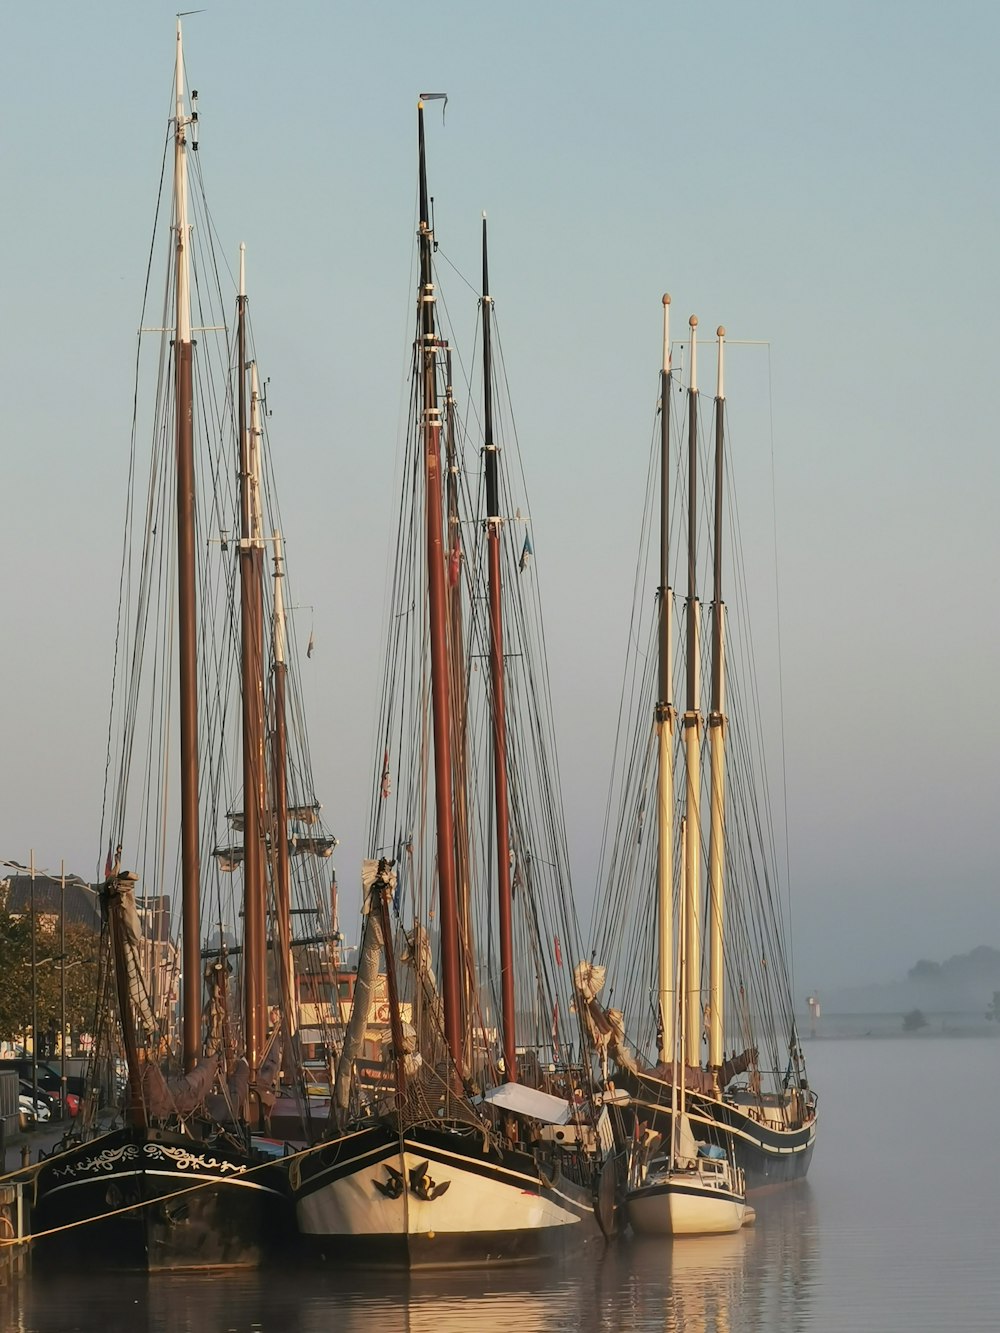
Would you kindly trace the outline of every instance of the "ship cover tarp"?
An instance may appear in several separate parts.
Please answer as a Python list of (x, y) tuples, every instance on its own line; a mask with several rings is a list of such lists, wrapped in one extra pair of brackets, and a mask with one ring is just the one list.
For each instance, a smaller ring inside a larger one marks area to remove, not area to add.
[(563, 1125), (569, 1122), (571, 1114), (570, 1104), (564, 1099), (520, 1084), (508, 1082), (484, 1093), (485, 1099), (504, 1109), (536, 1120), (555, 1125)]

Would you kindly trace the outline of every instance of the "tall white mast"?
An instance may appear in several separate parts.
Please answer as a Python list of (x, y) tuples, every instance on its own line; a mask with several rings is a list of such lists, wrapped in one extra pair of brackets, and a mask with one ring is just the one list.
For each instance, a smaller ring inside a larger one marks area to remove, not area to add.
[(176, 298), (176, 335), (178, 343), (190, 343), (192, 339), (190, 304), (190, 225), (188, 219), (187, 178), (187, 126), (194, 121), (194, 116), (186, 116), (184, 102), (184, 71), (181, 24), (178, 18), (177, 33), (175, 111), (175, 165), (174, 180), (177, 239)]
[(660, 1024), (659, 1061), (665, 1064), (676, 1059), (675, 1040), (677, 973), (675, 969), (673, 938), (673, 743), (675, 711), (672, 701), (672, 590), (669, 584), (669, 436), (671, 379), (670, 330), (670, 296), (663, 295), (663, 355), (661, 377), (661, 500), (659, 598), (659, 684), (655, 718), (658, 752), (658, 989)]
[(182, 1040), (184, 1068), (189, 1072), (196, 1066), (201, 1050), (202, 1005), (201, 1000), (202, 976), (200, 949), (200, 819), (199, 815), (197, 611), (194, 441), (193, 428), (193, 352), (190, 305), (190, 229), (187, 204), (187, 130), (196, 120), (195, 112), (185, 116), (182, 35), (180, 20), (177, 24), (175, 120), (174, 217), (176, 228), (175, 305), (176, 327), (174, 342), (178, 607), (178, 660), (180, 747), (182, 894)]
[(717, 1076), (723, 1062), (724, 1042), (724, 883), (725, 755), (726, 721), (725, 713), (724, 606), (722, 599), (722, 517), (724, 442), (724, 326), (717, 329), (718, 355), (718, 373), (715, 412), (715, 477), (712, 630), (712, 679), (709, 721), (711, 814), (709, 860), (709, 1066)]
[(688, 482), (689, 502), (688, 525), (687, 660), (687, 697), (683, 721), (686, 767), (686, 844), (684, 864), (685, 964), (684, 968), (686, 1060), (700, 1067), (700, 1045), (702, 1022), (700, 979), (701, 964), (699, 935), (700, 899), (700, 855), (701, 851), (700, 812), (701, 767), (700, 762), (701, 725), (700, 704), (700, 607), (696, 587), (698, 454), (697, 443), (697, 316), (690, 316), (690, 385), (688, 397)]
[[(678, 1047), (672, 1082), (672, 1101), (671, 1134), (672, 1141), (671, 1166), (676, 1166), (681, 1143), (686, 1139), (683, 1128), (686, 1105), (686, 1078), (687, 1060), (686, 1037), (687, 1017), (689, 1005), (685, 987), (680, 985), (678, 991)], [(678, 976), (683, 978), (687, 963), (688, 936), (686, 914), (682, 912), (679, 919), (678, 938)], [(686, 881), (688, 864), (687, 853), (688, 843), (686, 818), (682, 818), (680, 823), (681, 867), (682, 880)]]

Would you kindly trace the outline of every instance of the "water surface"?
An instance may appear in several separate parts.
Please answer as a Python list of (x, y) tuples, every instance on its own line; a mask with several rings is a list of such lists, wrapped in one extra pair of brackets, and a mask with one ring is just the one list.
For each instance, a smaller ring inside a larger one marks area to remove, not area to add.
[(1000, 1040), (931, 1036), (810, 1042), (806, 1048), (810, 1075), (820, 1095), (820, 1133), (808, 1183), (757, 1199), (757, 1228), (729, 1237), (622, 1243), (552, 1267), (406, 1277), (305, 1271), (218, 1277), (133, 1279), (96, 1274), (63, 1282), (26, 1279), (0, 1291), (0, 1327), (19, 1333), (63, 1333), (70, 1330), (148, 1330), (152, 1333), (286, 1333), (368, 1333), (491, 1333), (492, 1329), (531, 1333), (809, 1333), (995, 1330), (1000, 1327), (1000, 1269), (996, 1257), (1000, 1212), (1000, 1147), (992, 1125), (1000, 1100)]

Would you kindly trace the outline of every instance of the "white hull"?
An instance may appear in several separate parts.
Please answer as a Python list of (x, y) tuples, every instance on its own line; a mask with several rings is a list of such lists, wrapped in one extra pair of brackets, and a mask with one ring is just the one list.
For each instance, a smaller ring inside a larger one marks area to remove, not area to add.
[(640, 1235), (701, 1235), (738, 1232), (749, 1218), (744, 1195), (720, 1188), (717, 1183), (703, 1178), (696, 1172), (670, 1171), (649, 1179), (646, 1184), (628, 1193), (626, 1199), (628, 1218), (633, 1230)]
[(587, 1193), (560, 1178), (550, 1184), (531, 1168), (531, 1158), (517, 1158), (529, 1169), (521, 1170), (482, 1152), (482, 1138), (456, 1134), (453, 1148), (441, 1134), (434, 1143), (406, 1139), (389, 1144), (383, 1136), (363, 1131), (315, 1150), (320, 1169), (312, 1170), (303, 1162), (302, 1179), (295, 1187), (299, 1235), (332, 1259), (349, 1254), (356, 1261), (412, 1267), (428, 1267), (518, 1262), (553, 1253), (592, 1234), (596, 1222)]

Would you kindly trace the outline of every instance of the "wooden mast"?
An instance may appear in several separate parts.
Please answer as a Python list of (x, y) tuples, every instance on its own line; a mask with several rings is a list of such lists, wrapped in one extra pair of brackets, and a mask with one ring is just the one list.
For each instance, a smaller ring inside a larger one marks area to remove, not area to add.
[(445, 1036), (454, 1065), (461, 1076), (464, 1064), (463, 1023), (458, 938), (452, 774), (451, 727), (447, 641), (448, 604), (442, 504), (441, 426), (436, 383), (438, 341), (435, 329), (434, 309), (435, 297), (432, 268), (432, 234), (426, 173), (423, 100), (418, 101), (419, 183), (419, 241), (420, 271), (418, 301), (418, 358), (422, 387), (422, 423), (426, 509), (426, 542), (431, 668), (431, 689), (434, 749), (437, 860)]
[(246, 377), (248, 367), (246, 337), (245, 247), (241, 245), (237, 337), (237, 398), (239, 439), (241, 659), (244, 815), (244, 1037), (251, 1087), (255, 1082), (263, 1054), (266, 1030), (266, 919), (264, 885), (263, 826), (264, 805), (262, 607), (261, 553), (256, 513), (255, 441), (247, 422)]
[(723, 1061), (724, 1039), (724, 890), (725, 749), (726, 729), (724, 687), (724, 604), (722, 598), (722, 533), (724, 466), (724, 379), (723, 366), (725, 329), (721, 325), (717, 331), (718, 354), (717, 391), (715, 406), (713, 596), (712, 607), (712, 671), (709, 725), (710, 762), (709, 933), (709, 1067), (718, 1073)]
[(487, 223), (484, 214), (482, 237), (483, 269), (482, 319), (483, 327), (484, 461), (486, 489), (486, 521), (490, 631), (490, 665), (492, 696), (495, 816), (503, 1046), (505, 1076), (508, 1081), (517, 1081), (513, 949), (513, 929), (509, 821), (500, 544), (502, 527), (499, 497), (498, 449), (493, 436), (491, 344), (491, 300), (488, 277)]
[[(676, 1167), (683, 1134), (683, 1120), (686, 1110), (686, 1071), (689, 1058), (686, 1045), (689, 998), (683, 985), (679, 985), (678, 996), (678, 1018), (677, 1022), (678, 1046), (672, 1081), (671, 1150), (671, 1167)], [(682, 912), (679, 917), (678, 930), (678, 976), (683, 978), (687, 965), (688, 952), (687, 914)], [(681, 874), (686, 878), (689, 866), (687, 820), (683, 816), (680, 822)]]
[(201, 1049), (202, 995), (200, 932), (200, 855), (198, 741), (196, 568), (195, 555), (195, 493), (193, 427), (193, 349), (190, 310), (190, 230), (187, 206), (187, 127), (195, 121), (194, 115), (185, 115), (183, 58), (181, 22), (177, 21), (174, 180), (176, 239), (175, 424), (176, 428), (176, 489), (178, 549), (178, 614), (182, 915), (182, 1057), (185, 1070), (190, 1072), (197, 1064)]
[(658, 759), (658, 877), (657, 881), (658, 927), (659, 1059), (661, 1063), (672, 1062), (676, 1058), (677, 984), (673, 939), (673, 745), (675, 710), (672, 701), (672, 592), (669, 579), (670, 400), (672, 384), (669, 319), (670, 295), (663, 294), (663, 353), (661, 377), (660, 535), (659, 606), (659, 679), (655, 719)]
[(283, 598), (283, 581), (282, 540), (279, 530), (273, 532), (273, 691), (272, 788), (272, 842), (275, 860), (275, 897), (282, 1010), (285, 1016), (286, 1031), (292, 1036), (297, 1030), (298, 1020), (291, 947), (290, 861), (288, 835), (286, 678), (287, 674), (285, 612)]
[(457, 437), (451, 349), (446, 347), (445, 419), (446, 489), (448, 534), (449, 664), (451, 699), (457, 905), (462, 1012), (466, 1020), (464, 1027), (467, 1065), (472, 1053), (472, 1028), (469, 1019), (473, 1011), (472, 993), (474, 978), (470, 876), (470, 846), (468, 800), (468, 755), (467, 693), (462, 602), (462, 549), (459, 504)]
[(697, 383), (697, 316), (690, 316), (690, 385), (688, 395), (688, 581), (687, 604), (687, 683), (686, 710), (683, 717), (686, 765), (686, 825), (684, 873), (684, 963), (685, 1059), (693, 1065), (700, 1066), (700, 1044), (702, 1021), (700, 982), (700, 856), (701, 846), (700, 801), (701, 774), (700, 757), (701, 728), (700, 701), (700, 606), (696, 588), (698, 472), (697, 421), (698, 394)]

